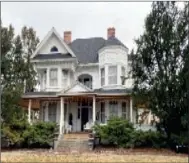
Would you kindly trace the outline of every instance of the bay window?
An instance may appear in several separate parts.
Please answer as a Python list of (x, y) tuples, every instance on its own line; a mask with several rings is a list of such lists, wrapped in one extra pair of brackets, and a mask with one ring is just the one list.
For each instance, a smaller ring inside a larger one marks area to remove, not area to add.
[(108, 77), (108, 84), (110, 85), (117, 84), (117, 66), (109, 66)]
[(57, 86), (58, 82), (57, 69), (51, 69), (50, 72), (50, 86)]
[(105, 69), (103, 68), (101, 68), (101, 86), (105, 85)]

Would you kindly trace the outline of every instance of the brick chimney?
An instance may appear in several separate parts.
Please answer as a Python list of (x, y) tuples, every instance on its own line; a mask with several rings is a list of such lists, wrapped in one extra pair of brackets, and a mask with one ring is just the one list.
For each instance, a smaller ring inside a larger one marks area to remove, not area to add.
[(113, 27), (111, 27), (107, 29), (107, 39), (109, 39), (111, 37), (115, 37), (115, 28)]
[(71, 31), (64, 31), (64, 41), (68, 44), (70, 44), (72, 40), (71, 37), (72, 33), (71, 35)]

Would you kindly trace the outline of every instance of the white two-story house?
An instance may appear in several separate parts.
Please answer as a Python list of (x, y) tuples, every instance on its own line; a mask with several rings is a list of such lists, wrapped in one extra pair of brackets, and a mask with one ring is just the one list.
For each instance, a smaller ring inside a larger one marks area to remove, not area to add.
[(72, 132), (79, 132), (84, 130), (84, 125), (88, 122), (95, 122), (105, 124), (110, 116), (121, 116), (135, 123), (135, 117), (136, 111), (134, 110), (131, 96), (132, 84), (132, 79), (124, 80), (125, 76), (127, 79), (130, 68), (130, 63), (128, 55), (128, 48), (120, 41), (115, 37), (115, 28), (107, 28), (107, 38), (97, 37), (77, 39), (72, 41), (72, 33), (69, 31), (65, 31), (63, 37), (60, 36), (54, 28), (52, 28), (38, 46), (36, 50), (31, 57), (39, 82), (37, 91), (33, 92), (28, 92), (23, 95), (22, 102), (28, 108), (29, 122), (31, 122), (31, 111), (38, 109), (39, 111), (39, 119), (43, 121), (53, 121), (58, 123), (60, 127), (60, 134), (64, 133), (66, 124), (72, 125)]

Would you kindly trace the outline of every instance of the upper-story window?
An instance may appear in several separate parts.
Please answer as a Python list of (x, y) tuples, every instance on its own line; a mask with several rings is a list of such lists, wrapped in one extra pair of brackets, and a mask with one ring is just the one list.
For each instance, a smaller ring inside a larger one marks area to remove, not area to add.
[(78, 81), (90, 88), (92, 89), (92, 76), (87, 74), (83, 74), (78, 77)]
[(50, 86), (57, 86), (58, 81), (57, 70), (58, 69), (51, 69), (50, 72)]
[(68, 83), (68, 70), (62, 70), (62, 82), (64, 87), (66, 87)]
[(108, 77), (108, 84), (110, 85), (117, 84), (117, 66), (109, 66)]
[(121, 69), (121, 73), (122, 79), (121, 77), (122, 81), (122, 85), (125, 85), (125, 67), (122, 67)]
[(58, 48), (55, 46), (53, 46), (50, 50), (50, 52), (58, 52)]
[(105, 85), (105, 69), (103, 67), (101, 70), (101, 84), (102, 86)]

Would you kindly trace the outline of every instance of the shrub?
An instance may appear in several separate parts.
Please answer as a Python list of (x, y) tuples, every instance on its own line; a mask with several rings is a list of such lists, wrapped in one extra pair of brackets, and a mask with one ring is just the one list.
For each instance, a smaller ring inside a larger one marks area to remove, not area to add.
[(115, 117), (111, 117), (107, 124), (107, 125), (102, 126), (98, 125), (96, 125), (95, 124), (94, 129), (97, 135), (101, 137), (101, 139), (105, 139), (106, 140), (111, 144), (118, 145), (116, 146), (128, 148), (141, 147), (153, 147), (157, 148), (160, 147), (164, 147), (166, 144), (166, 137), (162, 134), (159, 132), (151, 131), (147, 131), (135, 130), (133, 124), (126, 120), (121, 118)]
[(135, 147), (153, 147), (155, 148), (166, 147), (166, 139), (165, 135), (161, 134), (160, 132), (154, 131), (148, 130), (150, 131), (145, 131), (139, 130), (137, 131), (135, 130), (132, 136), (132, 138), (130, 144), (131, 144)]
[(118, 117), (111, 117), (108, 121), (107, 125), (103, 126), (97, 125), (95, 125), (94, 129), (97, 135), (98, 135), (103, 139), (107, 140), (110, 144), (116, 145), (122, 147), (126, 147), (126, 142), (128, 142), (131, 138), (132, 134), (134, 131), (134, 129), (133, 124), (126, 120)]
[(31, 125), (26, 121), (24, 120), (15, 120), (15, 121), (9, 124), (3, 124), (1, 130), (1, 132), (2, 136), (10, 141), (10, 145), (13, 147), (48, 147), (52, 146), (53, 141), (55, 132), (57, 132), (58, 129), (56, 123), (50, 122), (37, 122)]
[(17, 120), (12, 121), (8, 124), (5, 124), (5, 123), (1, 125), (1, 133), (3, 137), (9, 140), (11, 146), (21, 146), (24, 141), (23, 133), (28, 129), (29, 125), (29, 123), (24, 119), (19, 119)]
[(52, 122), (37, 122), (32, 125), (29, 126), (29, 127), (23, 134), (25, 142), (25, 146), (27, 144), (28, 146), (33, 147), (48, 147), (52, 145), (54, 137), (55, 132), (57, 132), (57, 128), (58, 130), (56, 123)]

